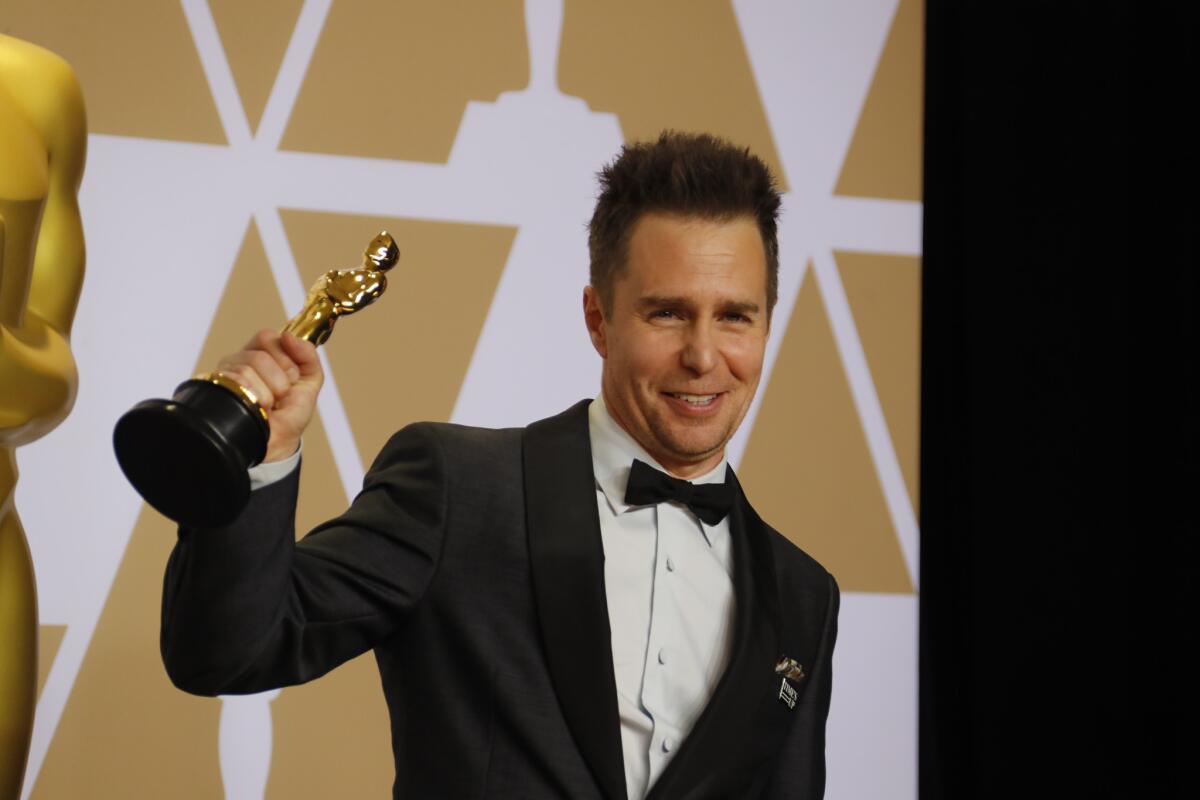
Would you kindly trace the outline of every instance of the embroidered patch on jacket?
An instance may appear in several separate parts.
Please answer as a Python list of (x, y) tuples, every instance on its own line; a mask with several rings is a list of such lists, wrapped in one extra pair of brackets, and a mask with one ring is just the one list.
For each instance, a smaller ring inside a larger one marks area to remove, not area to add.
[(789, 684), (785, 676), (781, 681), (780, 689), (778, 699), (785, 703), (789, 709), (794, 709), (798, 698), (798, 693), (796, 689)]

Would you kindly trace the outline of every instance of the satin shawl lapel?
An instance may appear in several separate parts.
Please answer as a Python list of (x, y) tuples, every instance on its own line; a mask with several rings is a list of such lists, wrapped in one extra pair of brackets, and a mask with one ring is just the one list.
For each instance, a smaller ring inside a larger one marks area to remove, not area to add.
[(526, 517), (534, 592), (544, 648), (558, 700), (577, 746), (606, 798), (626, 798), (624, 767), (605, 587), (603, 547), (598, 519), (587, 415), (588, 401), (583, 401), (557, 416), (529, 425), (524, 436), (524, 477)]
[(773, 670), (780, 653), (780, 602), (768, 529), (746, 501), (739, 484), (733, 478), (738, 495), (729, 521), (734, 560), (735, 630), (729, 664), (710, 701), (676, 755), (652, 787), (648, 799), (736, 797), (751, 781), (750, 771), (762, 765), (776, 753), (789, 722), (788, 709), (776, 699), (780, 680)]

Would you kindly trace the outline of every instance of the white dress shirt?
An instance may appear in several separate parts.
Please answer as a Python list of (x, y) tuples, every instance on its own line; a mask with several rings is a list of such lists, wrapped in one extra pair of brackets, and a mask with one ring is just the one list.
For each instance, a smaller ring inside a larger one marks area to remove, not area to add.
[[(729, 518), (712, 527), (703, 523), (685, 506), (672, 502), (634, 508), (623, 501), (633, 458), (666, 472), (609, 414), (601, 396), (589, 407), (589, 431), (598, 511), (605, 561), (604, 573), (627, 790), (630, 800), (643, 798), (683, 742), (706, 705), (729, 660), (734, 614)], [(251, 468), (251, 489), (258, 489), (285, 477), (298, 467), (301, 449), (287, 459)], [(696, 483), (720, 482), (725, 478), (725, 458), (710, 472), (692, 481)]]
[[(714, 527), (701, 522), (686, 506), (672, 502), (634, 508), (623, 501), (633, 458), (666, 472), (611, 416), (600, 396), (589, 407), (589, 429), (599, 517), (605, 560), (605, 580), (628, 797), (643, 798), (677, 751), (707, 703), (728, 662), (733, 629), (732, 559), (728, 516)], [(726, 463), (724, 457), (715, 469), (693, 480), (695, 484), (723, 481)]]

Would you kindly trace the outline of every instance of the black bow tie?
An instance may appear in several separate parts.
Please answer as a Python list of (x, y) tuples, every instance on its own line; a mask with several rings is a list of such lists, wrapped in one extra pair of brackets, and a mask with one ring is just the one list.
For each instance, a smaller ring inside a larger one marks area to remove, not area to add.
[(632, 465), (624, 501), (631, 506), (649, 505), (667, 501), (675, 501), (686, 505), (700, 519), (709, 525), (716, 525), (728, 514), (734, 500), (734, 491), (726, 473), (726, 482), (718, 483), (696, 484), (670, 476), (634, 458)]

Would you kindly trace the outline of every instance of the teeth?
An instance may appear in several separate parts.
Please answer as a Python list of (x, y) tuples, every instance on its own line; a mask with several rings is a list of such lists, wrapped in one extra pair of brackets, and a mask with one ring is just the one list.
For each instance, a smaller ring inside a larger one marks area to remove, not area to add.
[(717, 396), (716, 394), (700, 395), (677, 393), (672, 393), (672, 396), (683, 400), (691, 404), (702, 405), (709, 403)]

